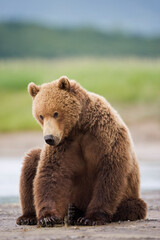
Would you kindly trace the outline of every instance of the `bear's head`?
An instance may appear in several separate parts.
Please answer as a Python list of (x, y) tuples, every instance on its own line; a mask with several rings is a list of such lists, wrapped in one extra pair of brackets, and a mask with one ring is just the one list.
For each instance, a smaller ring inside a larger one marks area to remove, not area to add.
[(33, 82), (28, 85), (28, 90), (33, 99), (33, 105), (32, 112), (33, 110), (33, 115), (38, 122), (42, 126), (43, 130), (43, 134), (46, 144), (53, 145), (57, 146), (65, 137), (67, 137), (72, 130), (75, 126), (79, 119), (81, 111), (81, 105), (75, 94), (71, 89), (71, 81), (65, 76), (61, 77), (61, 78), (50, 83), (44, 84), (40, 86), (35, 85)]

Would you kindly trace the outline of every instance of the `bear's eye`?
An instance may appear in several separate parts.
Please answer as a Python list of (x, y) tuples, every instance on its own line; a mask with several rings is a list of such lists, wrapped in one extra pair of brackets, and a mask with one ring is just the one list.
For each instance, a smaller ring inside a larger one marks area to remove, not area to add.
[(45, 118), (41, 115), (40, 114), (40, 119), (43, 120)]
[(58, 116), (58, 112), (55, 112), (53, 115), (54, 118), (57, 118)]

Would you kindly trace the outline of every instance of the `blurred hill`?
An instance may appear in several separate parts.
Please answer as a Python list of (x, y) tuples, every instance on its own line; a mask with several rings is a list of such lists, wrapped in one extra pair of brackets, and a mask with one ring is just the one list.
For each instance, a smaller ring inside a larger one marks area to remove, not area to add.
[(0, 58), (10, 58), (41, 57), (50, 58), (59, 57), (82, 56), (129, 56), (152, 57), (160, 57), (160, 37), (152, 36), (129, 35), (118, 32), (110, 32), (106, 33), (99, 30), (94, 29), (90, 28), (76, 28), (48, 27), (41, 25), (28, 23), (10, 22), (0, 23)]

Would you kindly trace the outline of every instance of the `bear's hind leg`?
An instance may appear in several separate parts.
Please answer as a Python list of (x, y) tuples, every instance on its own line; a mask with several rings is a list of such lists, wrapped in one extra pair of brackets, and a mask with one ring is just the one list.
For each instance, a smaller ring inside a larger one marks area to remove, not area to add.
[(32, 149), (25, 157), (24, 162), (21, 173), (20, 182), (20, 196), (22, 212), (23, 215), (18, 218), (16, 222), (19, 225), (36, 225), (37, 221), (36, 216), (34, 204), (33, 189), (33, 181), (35, 177), (36, 173), (36, 171), (40, 157), (41, 149)]
[(138, 198), (131, 198), (129, 199), (121, 202), (121, 203), (117, 209), (117, 210), (113, 217), (112, 221), (116, 222), (117, 221), (124, 221), (128, 220), (133, 221), (143, 219), (145, 219), (147, 212), (147, 205), (142, 199)]
[(83, 211), (78, 208), (73, 204), (69, 204), (68, 209), (68, 225), (76, 225), (77, 220), (81, 217), (84, 217), (84, 213), (85, 215), (84, 211)]

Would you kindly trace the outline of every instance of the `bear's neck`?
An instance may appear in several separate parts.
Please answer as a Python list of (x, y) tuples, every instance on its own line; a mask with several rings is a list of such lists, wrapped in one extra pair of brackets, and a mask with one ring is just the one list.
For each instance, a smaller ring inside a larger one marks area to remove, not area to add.
[(72, 89), (76, 97), (79, 101), (82, 107), (82, 108), (77, 125), (75, 127), (74, 131), (79, 131), (84, 134), (84, 133), (89, 132), (94, 135), (97, 130), (97, 129), (101, 128), (101, 122), (103, 118), (103, 125), (109, 124), (108, 123), (112, 117), (112, 112), (110, 104), (104, 99), (101, 97), (93, 93), (89, 92), (84, 89), (78, 84), (75, 82), (73, 82)]
[(90, 132), (94, 132), (94, 129), (97, 128), (97, 122), (99, 119), (100, 114), (100, 110), (97, 107), (97, 99), (92, 97), (92, 94), (89, 93), (82, 89), (79, 95), (79, 100), (81, 103), (82, 109), (80, 114), (78, 123), (76, 127), (74, 127), (83, 133)]

